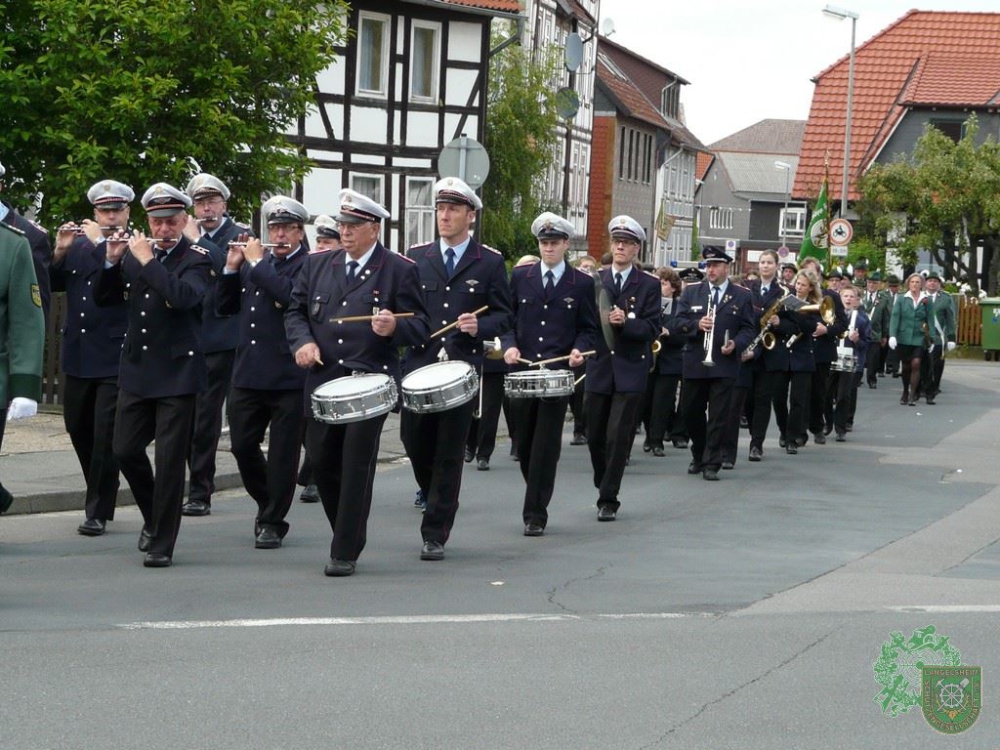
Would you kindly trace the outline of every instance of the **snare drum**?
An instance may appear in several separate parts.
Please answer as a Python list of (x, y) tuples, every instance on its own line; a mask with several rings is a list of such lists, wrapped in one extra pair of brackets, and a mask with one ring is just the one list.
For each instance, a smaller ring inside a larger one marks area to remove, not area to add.
[(332, 424), (343, 424), (361, 421), (382, 415), (391, 411), (397, 405), (397, 391), (394, 379), (386, 374), (374, 373), (359, 373), (329, 381), (317, 387), (310, 396), (313, 416), (320, 421)]
[(837, 347), (837, 359), (831, 363), (830, 368), (832, 370), (842, 372), (854, 372), (856, 360), (853, 349), (846, 347)]
[(401, 386), (403, 406), (408, 410), (420, 414), (435, 413), (458, 407), (472, 400), (476, 395), (479, 385), (477, 373), (470, 363), (462, 361), (444, 361), (422, 367), (406, 375), (402, 380)]
[(507, 374), (504, 379), (504, 390), (507, 397), (512, 399), (523, 398), (536, 398), (569, 396), (573, 394), (575, 382), (574, 374), (568, 370), (548, 370), (521, 371)]

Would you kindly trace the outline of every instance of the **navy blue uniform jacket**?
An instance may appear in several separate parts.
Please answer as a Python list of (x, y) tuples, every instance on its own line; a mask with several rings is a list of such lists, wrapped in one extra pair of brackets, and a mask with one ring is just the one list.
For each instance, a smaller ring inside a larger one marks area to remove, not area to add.
[[(346, 251), (317, 251), (307, 255), (294, 286), (285, 319), (285, 327), (292, 355), (310, 341), (318, 346), (323, 365), (314, 365), (307, 373), (305, 387), (305, 412), (311, 415), (310, 396), (319, 385), (354, 372), (384, 373), (400, 380), (398, 347), (425, 343), (431, 332), (415, 263), (388, 250), (378, 243), (371, 257), (349, 287), (346, 278)], [(375, 305), (393, 312), (413, 312), (413, 318), (399, 318), (393, 336), (384, 338), (374, 333), (369, 322), (333, 323), (330, 318), (372, 314)]]
[(451, 324), (463, 313), (470, 313), (488, 304), (489, 309), (478, 316), (478, 333), (475, 337), (454, 328), (435, 341), (424, 340), (416, 343), (406, 354), (403, 361), (403, 370), (407, 373), (438, 361), (438, 352), (443, 344), (450, 359), (466, 361), (476, 367), (482, 364), (484, 353), (482, 341), (504, 334), (512, 324), (511, 300), (504, 259), (500, 253), (478, 243), (473, 237), (455, 267), (452, 277), (448, 278), (438, 241), (411, 247), (406, 255), (416, 263), (432, 332)]
[(686, 336), (682, 335), (678, 329), (681, 321), (678, 315), (679, 305), (679, 296), (673, 298), (670, 313), (666, 314), (661, 313), (661, 328), (665, 328), (670, 335), (660, 336), (661, 349), (657, 356), (655, 372), (661, 375), (681, 375), (682, 369), (682, 352), (687, 340)]
[(209, 284), (203, 306), (203, 343), (205, 352), (209, 353), (233, 350), (237, 347), (240, 335), (238, 306), (235, 312), (223, 312), (216, 299), (219, 287), (216, 282), (223, 272), (225, 266), (229, 242), (234, 240), (242, 233), (252, 233), (248, 227), (238, 225), (226, 216), (224, 220), (211, 237), (203, 235), (198, 244), (208, 250), (212, 266), (210, 274), (212, 283)]
[(152, 260), (143, 267), (128, 250), (119, 264), (101, 271), (97, 294), (98, 306), (115, 305), (127, 299), (128, 327), (122, 352), (119, 380), (120, 388), (141, 398), (162, 398), (193, 394), (205, 389), (206, 369), (201, 339), (201, 306), (209, 279), (211, 265), (206, 252), (182, 237), (163, 261)]
[[(780, 326), (769, 329), (776, 336), (776, 345), (770, 350), (765, 349), (762, 343), (756, 347), (753, 362), (756, 368), (760, 368), (768, 372), (783, 372), (788, 370), (788, 363), (789, 351), (785, 344), (787, 335), (794, 331), (787, 326), (783, 331)], [(761, 296), (761, 284), (760, 280), (753, 281), (751, 287), (756, 328), (755, 337), (760, 331), (760, 322), (763, 315), (770, 307), (790, 290), (775, 279), (770, 283), (767, 295)]]
[(96, 300), (97, 286), (104, 266), (106, 250), (104, 240), (95, 246), (85, 237), (78, 237), (60, 262), (52, 264), (49, 271), (53, 291), (66, 293), (66, 319), (62, 330), (61, 353), (61, 370), (68, 375), (79, 378), (118, 378), (121, 352), (128, 323), (125, 301), (106, 307), (98, 307)]
[(611, 268), (600, 271), (600, 282), (610, 297), (612, 304), (635, 315), (626, 319), (622, 326), (612, 326), (614, 336), (613, 349), (609, 350), (602, 334), (594, 339), (597, 355), (587, 359), (585, 386), (585, 392), (603, 394), (644, 392), (651, 363), (651, 343), (660, 333), (661, 289), (658, 279), (634, 267), (624, 285), (620, 295), (616, 295), (613, 272)]
[(241, 388), (263, 390), (298, 390), (304, 386), (306, 371), (295, 364), (286, 334), (284, 322), (285, 313), (289, 306), (294, 284), (307, 256), (305, 247), (301, 246), (295, 254), (283, 261), (272, 255), (267, 255), (254, 267), (244, 261), (238, 273), (224, 274), (218, 277), (217, 301), (220, 315), (239, 315), (240, 335), (236, 351), (232, 380), (234, 386)]
[[(575, 348), (583, 352), (592, 348), (597, 335), (598, 321), (593, 277), (568, 265), (551, 293), (546, 293), (542, 277), (544, 267), (541, 262), (530, 266), (515, 268), (511, 276), (511, 286), (515, 315), (515, 327), (502, 338), (504, 350), (516, 345), (524, 359), (537, 360), (567, 355)], [(557, 369), (570, 369), (567, 362), (551, 366)], [(522, 369), (527, 366), (518, 365), (515, 369)]]
[[(701, 318), (706, 315), (709, 307), (711, 284), (706, 280), (688, 287), (681, 293), (679, 317), (681, 321), (680, 331), (689, 338), (683, 354), (683, 375), (684, 379), (736, 378), (739, 371), (741, 355), (753, 339), (757, 332), (750, 291), (730, 281), (717, 307), (712, 352), (714, 367), (706, 367), (702, 363), (705, 358), (704, 347), (705, 333), (699, 330), (698, 325)], [(720, 352), (727, 334), (735, 343), (735, 349), (727, 356)]]

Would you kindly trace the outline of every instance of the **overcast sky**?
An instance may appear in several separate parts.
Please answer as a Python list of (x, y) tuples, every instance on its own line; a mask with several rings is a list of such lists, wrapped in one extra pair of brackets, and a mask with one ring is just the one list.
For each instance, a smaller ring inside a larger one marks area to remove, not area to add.
[[(811, 0), (601, 0), (601, 16), (614, 20), (616, 32), (610, 39), (672, 71), (691, 83), (680, 92), (688, 127), (706, 145), (766, 118), (807, 120), (813, 89), (811, 79), (850, 50), (851, 20), (835, 21), (820, 12), (828, 3)], [(832, 4), (858, 13), (856, 45), (860, 46), (911, 9), (1000, 12), (999, 0), (931, 0), (921, 3), (916, 0), (838, 0)]]

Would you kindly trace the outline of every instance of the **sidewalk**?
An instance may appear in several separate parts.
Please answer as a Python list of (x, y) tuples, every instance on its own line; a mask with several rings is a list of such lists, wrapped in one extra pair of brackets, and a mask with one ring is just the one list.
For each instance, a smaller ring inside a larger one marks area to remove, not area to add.
[[(0, 481), (14, 496), (14, 503), (6, 515), (60, 511), (83, 510), (85, 485), (81, 468), (63, 424), (62, 414), (56, 413), (40, 413), (31, 419), (7, 423), (0, 460)], [(242, 487), (235, 460), (229, 450), (228, 435), (224, 434), (220, 441), (217, 457), (216, 491)], [(378, 462), (388, 462), (406, 456), (399, 435), (399, 415), (390, 414), (383, 429)], [(118, 506), (133, 504), (134, 500), (126, 482), (122, 479), (117, 501)], [(152, 462), (152, 448), (149, 453)]]

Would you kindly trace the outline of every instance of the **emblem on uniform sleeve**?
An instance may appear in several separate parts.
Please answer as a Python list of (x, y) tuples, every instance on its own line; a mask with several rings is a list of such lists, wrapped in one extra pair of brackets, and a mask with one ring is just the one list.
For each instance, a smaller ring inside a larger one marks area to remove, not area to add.
[(31, 297), (32, 301), (35, 306), (40, 308), (42, 306), (42, 302), (40, 293), (40, 289), (38, 284), (31, 284), (30, 287)]

